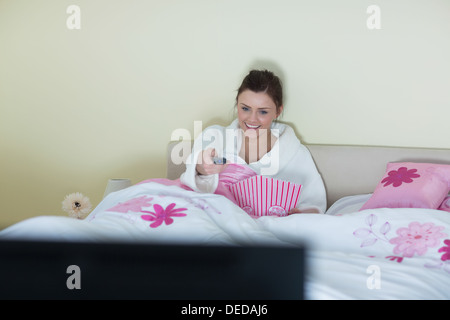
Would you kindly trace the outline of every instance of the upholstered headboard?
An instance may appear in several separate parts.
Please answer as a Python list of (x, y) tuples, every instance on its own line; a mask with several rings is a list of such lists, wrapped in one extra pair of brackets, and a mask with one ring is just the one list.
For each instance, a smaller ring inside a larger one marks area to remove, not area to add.
[[(425, 162), (445, 164), (450, 164), (450, 149), (404, 148), (391, 147), (359, 146), (319, 145), (311, 144), (305, 146), (309, 149), (324, 182), (327, 193), (327, 201), (329, 206), (339, 199), (345, 196), (359, 194), (372, 193), (385, 172), (387, 163), (390, 162)], [(192, 141), (177, 141), (169, 143), (167, 158), (167, 178), (172, 179), (178, 178), (185, 169), (184, 161), (190, 153), (186, 150), (191, 150)], [(176, 159), (177, 164), (171, 159)]]

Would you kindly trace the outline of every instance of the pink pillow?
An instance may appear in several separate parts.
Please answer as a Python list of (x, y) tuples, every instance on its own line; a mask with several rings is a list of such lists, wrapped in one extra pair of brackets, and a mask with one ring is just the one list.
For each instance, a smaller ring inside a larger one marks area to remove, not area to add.
[(364, 204), (360, 210), (379, 208), (424, 208), (437, 209), (448, 194), (450, 189), (450, 165), (444, 165), (428, 163), (420, 163), (405, 162), (401, 163), (388, 163), (386, 173), (376, 188), (370, 199)]
[(450, 212), (450, 196), (447, 196), (441, 204), (439, 208), (438, 209), (438, 210), (442, 210), (445, 211)]

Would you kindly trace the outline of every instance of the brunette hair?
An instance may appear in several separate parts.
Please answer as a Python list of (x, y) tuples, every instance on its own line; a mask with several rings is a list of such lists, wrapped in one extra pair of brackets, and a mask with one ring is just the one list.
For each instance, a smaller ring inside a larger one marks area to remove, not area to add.
[(237, 103), (238, 98), (241, 93), (246, 90), (250, 90), (254, 92), (263, 92), (269, 95), (275, 104), (278, 112), (279, 112), (279, 108), (283, 105), (283, 100), (282, 85), (281, 81), (273, 72), (266, 70), (251, 70), (247, 76), (243, 79), (242, 83), (237, 91), (236, 102)]

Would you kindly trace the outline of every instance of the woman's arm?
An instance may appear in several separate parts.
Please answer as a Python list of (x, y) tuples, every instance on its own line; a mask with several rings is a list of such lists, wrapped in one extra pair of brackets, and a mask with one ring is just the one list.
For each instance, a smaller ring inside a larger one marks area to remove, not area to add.
[(194, 190), (194, 191), (208, 193), (214, 193), (218, 185), (218, 174), (224, 169), (225, 165), (218, 165), (214, 164), (212, 157), (218, 154), (218, 150), (223, 148), (220, 143), (220, 139), (214, 139), (213, 142), (207, 139), (203, 141), (202, 137), (210, 138), (211, 132), (220, 136), (221, 130), (222, 130), (220, 126), (213, 126), (206, 129), (197, 138), (194, 142), (192, 152), (186, 161), (186, 170), (180, 177), (180, 182)]
[(312, 208), (306, 208), (302, 209), (296, 208), (291, 209), (288, 213), (288, 215), (294, 214), (305, 213), (316, 213), (314, 214), (322, 213), (319, 208), (315, 208), (311, 207)]
[(297, 145), (296, 152), (288, 159), (281, 159), (282, 165), (280, 165), (280, 170), (275, 177), (276, 178), (293, 182), (302, 185), (299, 202), (295, 210), (291, 213), (324, 213), (326, 210), (326, 193), (322, 178), (316, 167), (308, 149), (302, 145)]

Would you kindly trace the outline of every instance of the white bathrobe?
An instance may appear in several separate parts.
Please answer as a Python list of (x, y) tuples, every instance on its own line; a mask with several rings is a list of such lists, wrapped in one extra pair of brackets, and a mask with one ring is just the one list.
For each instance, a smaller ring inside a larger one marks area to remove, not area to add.
[[(259, 175), (287, 181), (302, 185), (300, 197), (297, 208), (303, 210), (312, 208), (317, 209), (323, 214), (326, 210), (326, 193), (322, 179), (315, 165), (308, 149), (300, 143), (293, 130), (290, 126), (277, 122), (272, 122), (271, 133), (276, 136), (277, 140), (272, 149), (258, 161), (247, 165)], [(196, 170), (197, 160), (200, 152), (208, 148), (214, 148), (220, 157), (225, 157), (228, 163), (247, 164), (239, 155), (242, 142), (242, 132), (236, 119), (227, 127), (215, 125), (207, 128), (195, 139), (192, 152), (186, 162), (186, 170), (180, 177), (180, 182), (199, 192), (208, 192), (212, 193), (216, 190), (219, 180), (219, 174), (207, 175), (199, 175)]]

